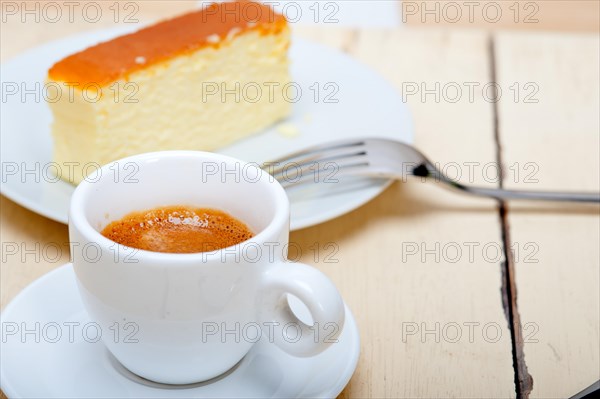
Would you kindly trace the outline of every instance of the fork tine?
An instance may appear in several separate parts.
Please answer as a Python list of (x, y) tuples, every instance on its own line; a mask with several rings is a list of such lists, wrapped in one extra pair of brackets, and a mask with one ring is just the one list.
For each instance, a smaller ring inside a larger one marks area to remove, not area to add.
[(268, 171), (271, 175), (278, 179), (285, 179), (290, 180), (290, 176), (292, 176), (292, 181), (295, 175), (304, 175), (324, 171), (328, 169), (331, 170), (354, 164), (364, 163), (368, 164), (368, 160), (366, 151), (359, 152), (342, 154), (329, 157), (323, 156), (315, 156), (312, 160), (304, 159), (299, 162), (289, 162), (280, 166), (280, 167)]
[[(344, 158), (337, 162), (331, 161), (320, 163), (316, 162), (312, 163), (308, 163), (303, 166), (296, 169), (291, 177), (287, 174), (274, 175), (275, 179), (286, 188), (295, 185), (306, 183), (335, 183), (339, 182), (338, 177), (347, 174), (355, 174), (368, 169), (369, 165), (368, 161), (363, 158)], [(315, 168), (311, 167), (316, 164)]]
[(338, 150), (344, 151), (351, 148), (363, 146), (365, 144), (364, 140), (356, 139), (351, 140), (337, 141), (333, 143), (317, 145), (308, 148), (265, 163), (268, 165), (287, 163), (303, 158), (313, 159), (313, 157), (328, 156), (327, 154), (332, 155), (339, 152)]
[(347, 159), (357, 159), (366, 156), (366, 150), (358, 151), (360, 150), (351, 151), (351, 149), (342, 148), (338, 149), (330, 150), (324, 153), (314, 153), (313, 155), (300, 158), (296, 158), (296, 160), (278, 164), (272, 164), (267, 171), (274, 176), (278, 175), (291, 168), (303, 168), (306, 166), (310, 167), (311, 166), (320, 163), (322, 164), (330, 162), (343, 161)]

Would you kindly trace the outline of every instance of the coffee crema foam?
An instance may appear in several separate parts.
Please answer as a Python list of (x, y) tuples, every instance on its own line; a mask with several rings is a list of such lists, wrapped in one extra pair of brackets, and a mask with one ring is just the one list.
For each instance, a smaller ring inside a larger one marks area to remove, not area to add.
[(255, 236), (244, 223), (223, 211), (207, 208), (197, 208), (179, 205), (163, 207), (131, 213), (121, 219), (110, 223), (100, 233), (107, 238), (126, 246), (149, 251), (169, 253), (197, 253), (217, 250), (241, 243)]

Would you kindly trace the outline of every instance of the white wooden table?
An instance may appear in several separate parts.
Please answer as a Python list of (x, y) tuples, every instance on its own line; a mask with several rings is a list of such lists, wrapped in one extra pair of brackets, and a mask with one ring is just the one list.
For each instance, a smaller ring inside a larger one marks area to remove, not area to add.
[[(499, 205), (494, 201), (466, 197), (415, 179), (392, 186), (368, 205), (328, 223), (293, 233), (290, 239), (301, 247), (303, 261), (314, 265), (334, 280), (357, 318), (362, 340), (361, 356), (356, 373), (340, 397), (446, 398), (569, 397), (600, 379), (600, 274), (600, 212), (598, 206), (579, 207), (529, 203)], [(404, 95), (414, 118), (417, 145), (446, 171), (464, 181), (494, 187), (541, 189), (600, 190), (599, 61), (600, 39), (592, 34), (509, 33), (411, 28), (383, 29), (297, 28), (296, 34), (336, 47), (376, 69)], [(3, 257), (0, 269), (1, 305), (5, 305), (31, 281), (68, 260), (67, 227), (45, 219), (1, 197), (1, 240), (29, 247), (51, 243), (65, 244), (62, 259), (22, 263), (20, 255)], [(45, 41), (112, 24), (108, 22), (92, 26), (84, 24), (35, 24), (7, 23), (2, 25), (2, 61)], [(142, 20), (151, 20), (166, 13), (159, 6), (141, 12)], [(330, 242), (338, 249), (329, 262), (325, 260), (325, 247)], [(493, 88), (501, 89), (500, 101), (493, 101)], [(504, 178), (497, 177), (498, 160), (502, 166)], [(315, 258), (315, 244), (322, 255)]]

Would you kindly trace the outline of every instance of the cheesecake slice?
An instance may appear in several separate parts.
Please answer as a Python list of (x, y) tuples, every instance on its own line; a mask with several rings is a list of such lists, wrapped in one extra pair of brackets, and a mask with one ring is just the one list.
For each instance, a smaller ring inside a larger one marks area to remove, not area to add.
[(54, 161), (66, 172), (60, 176), (73, 183), (79, 182), (98, 167), (116, 159), (144, 152), (179, 149), (212, 151), (260, 131), (289, 114), (292, 103), (285, 96), (290, 84), (287, 53), (290, 41), (289, 27), (284, 17), (265, 5), (248, 0), (209, 5), (204, 9), (177, 17), (97, 45), (62, 59), (49, 69), (47, 85), (59, 93), (48, 102), (53, 112)]

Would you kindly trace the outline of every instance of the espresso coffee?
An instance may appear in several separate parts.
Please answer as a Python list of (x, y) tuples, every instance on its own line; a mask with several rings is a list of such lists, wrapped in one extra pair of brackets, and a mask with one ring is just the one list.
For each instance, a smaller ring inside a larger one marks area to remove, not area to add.
[(208, 208), (197, 208), (185, 206), (169, 206), (131, 213), (119, 220), (112, 222), (101, 231), (102, 235), (120, 244), (139, 249), (157, 252), (174, 253), (194, 253), (212, 251), (231, 246), (252, 238), (253, 234), (245, 224), (232, 216), (222, 211)]

